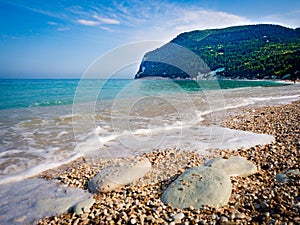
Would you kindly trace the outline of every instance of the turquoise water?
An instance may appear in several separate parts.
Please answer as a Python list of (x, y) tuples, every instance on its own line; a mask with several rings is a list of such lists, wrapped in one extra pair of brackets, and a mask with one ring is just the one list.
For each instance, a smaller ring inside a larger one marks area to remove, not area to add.
[(259, 105), (285, 103), (299, 99), (300, 91), (299, 85), (290, 85), (269, 81), (231, 81), (227, 80), (217, 81), (167, 80), (74, 80), (0, 80), (0, 184), (23, 179), (68, 162), (81, 156), (88, 157), (96, 153), (96, 157), (119, 157), (138, 154), (158, 148), (177, 147), (188, 149), (200, 149), (195, 146), (196, 140), (210, 141), (207, 129), (202, 130), (202, 120), (212, 112), (216, 112), (211, 120), (215, 123), (222, 122), (227, 110), (252, 105)]
[(150, 95), (154, 94), (180, 92), (184, 91), (193, 92), (204, 90), (225, 89), (249, 87), (264, 87), (281, 86), (286, 84), (269, 81), (239, 81), (221, 80), (216, 83), (216, 81), (200, 81), (196, 82), (192, 80), (177, 80), (173, 81), (165, 80), (110, 80), (106, 81), (100, 80), (86, 80), (72, 79), (58, 80), (54, 79), (44, 80), (0, 80), (0, 109), (38, 107), (65, 105), (72, 104), (77, 87), (80, 81), (91, 91), (101, 91), (99, 94), (99, 98), (104, 99), (112, 99), (116, 97), (121, 90), (125, 88), (133, 82), (138, 83), (139, 90), (131, 93), (134, 95), (139, 94), (146, 94)]
[(0, 109), (17, 108), (22, 108), (38, 106), (48, 106), (70, 104), (72, 103), (78, 80), (0, 80)]

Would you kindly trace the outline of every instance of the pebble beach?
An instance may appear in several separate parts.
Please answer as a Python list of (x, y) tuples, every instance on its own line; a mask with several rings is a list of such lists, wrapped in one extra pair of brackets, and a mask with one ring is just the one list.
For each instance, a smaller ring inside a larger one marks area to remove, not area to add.
[[(94, 194), (95, 203), (83, 215), (78, 215), (72, 211), (56, 216), (41, 219), (37, 224), (180, 224), (300, 224), (300, 218), (300, 174), (299, 170), (300, 156), (300, 100), (290, 104), (284, 105), (246, 108), (229, 114), (223, 125), (229, 128), (273, 135), (276, 139), (273, 143), (262, 146), (257, 146), (247, 149), (225, 150), (212, 150), (206, 155), (200, 155), (195, 151), (183, 151), (179, 149), (158, 149), (150, 153), (146, 153), (142, 156), (148, 158), (152, 165), (151, 171), (137, 181), (118, 190), (98, 194)], [(228, 205), (216, 208), (208, 206), (198, 209), (191, 207), (184, 209), (175, 208), (168, 204), (164, 204), (161, 200), (161, 195), (168, 186), (172, 182), (188, 168), (203, 165), (205, 161), (213, 157), (220, 156), (226, 158), (232, 155), (241, 156), (246, 158), (257, 166), (258, 170), (256, 174), (246, 177), (231, 177), (232, 193)], [(88, 190), (87, 182), (105, 167), (120, 163), (125, 159), (104, 160), (92, 161), (88, 159), (81, 158), (73, 162), (52, 170), (46, 171), (38, 176), (44, 179), (57, 180), (69, 186)]]

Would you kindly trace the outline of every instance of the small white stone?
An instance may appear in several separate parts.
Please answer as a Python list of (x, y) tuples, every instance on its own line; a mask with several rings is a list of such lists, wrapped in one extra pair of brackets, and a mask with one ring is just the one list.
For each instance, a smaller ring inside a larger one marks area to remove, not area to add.
[(180, 212), (182, 213), (175, 214), (173, 217), (174, 220), (178, 219), (176, 220), (182, 220), (184, 217), (184, 213)]
[(132, 218), (130, 221), (131, 224), (136, 224), (137, 223), (136, 219)]
[(235, 218), (238, 219), (242, 219), (246, 218), (246, 215), (243, 213), (237, 213)]
[(223, 223), (227, 223), (229, 221), (227, 217), (225, 216), (223, 216), (220, 218), (220, 222)]
[(173, 222), (176, 224), (181, 224), (181, 219), (175, 219)]

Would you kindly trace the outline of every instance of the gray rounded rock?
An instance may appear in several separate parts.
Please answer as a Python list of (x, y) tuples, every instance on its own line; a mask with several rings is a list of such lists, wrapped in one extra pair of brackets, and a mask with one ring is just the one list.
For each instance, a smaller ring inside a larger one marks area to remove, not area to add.
[(87, 199), (76, 204), (73, 208), (74, 212), (78, 215), (82, 215), (85, 212), (89, 212), (89, 211), (91, 207), (95, 202), (95, 200), (92, 196), (91, 198)]
[(106, 192), (114, 190), (131, 183), (136, 180), (142, 177), (148, 172), (150, 171), (152, 167), (150, 162), (148, 158), (143, 158), (139, 159), (135, 159), (135, 161), (129, 161), (122, 166), (117, 166), (109, 167), (105, 168), (101, 171), (93, 178), (88, 181), (88, 187), (91, 192), (94, 193)]
[(172, 183), (169, 186), (165, 191), (162, 196), (162, 201), (166, 204), (170, 204), (171, 206), (183, 209), (188, 207), (201, 208), (206, 205), (215, 206), (213, 207), (223, 206), (227, 204), (229, 200), (231, 193), (232, 189), (230, 180), (229, 176), (225, 173), (217, 169), (203, 166), (194, 167), (187, 170)]
[(230, 176), (239, 176), (243, 177), (251, 175), (257, 173), (257, 168), (253, 163), (249, 161), (245, 158), (240, 156), (231, 156), (227, 159), (221, 157), (215, 158), (214, 158), (205, 163), (206, 166), (208, 166), (216, 168), (221, 170), (228, 174)]

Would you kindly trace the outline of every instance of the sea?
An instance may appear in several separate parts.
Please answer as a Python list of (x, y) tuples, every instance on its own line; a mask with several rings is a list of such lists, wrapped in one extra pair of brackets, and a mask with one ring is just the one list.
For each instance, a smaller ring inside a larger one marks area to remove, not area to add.
[(0, 85), (0, 184), (19, 181), (38, 174), (44, 171), (72, 161), (79, 157), (102, 158), (114, 158), (142, 154), (156, 149), (171, 148), (178, 148), (190, 150), (200, 149), (200, 142), (193, 141), (195, 137), (208, 143), (214, 141), (209, 138), (213, 131), (203, 125), (203, 121), (208, 118), (216, 124), (221, 123), (224, 119), (228, 110), (251, 106), (260, 106), (278, 104), (285, 104), (299, 99), (300, 93), (300, 85), (283, 82), (268, 81), (208, 80), (203, 81), (185, 80), (110, 79), (106, 80), (80, 79), (18, 79), (14, 80), (2, 79)]

